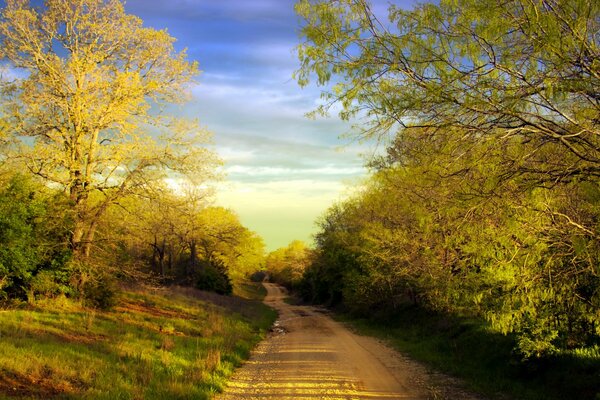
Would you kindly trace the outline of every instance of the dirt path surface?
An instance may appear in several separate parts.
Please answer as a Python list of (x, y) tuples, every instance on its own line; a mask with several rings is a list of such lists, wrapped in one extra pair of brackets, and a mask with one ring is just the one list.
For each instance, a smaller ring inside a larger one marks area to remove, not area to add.
[(342, 325), (328, 317), (324, 311), (314, 307), (288, 305), (283, 300), (286, 295), (285, 291), (275, 284), (265, 283), (268, 293), (264, 302), (278, 310), (279, 317), (270, 336), (259, 345), (248, 362), (235, 373), (224, 393), (215, 398), (220, 400), (257, 399), (358, 399), (399, 399), (423, 400), (444, 398), (465, 400), (478, 399), (452, 387), (446, 381), (444, 390), (431, 386), (432, 378), (422, 366), (400, 355), (373, 338), (355, 335)]

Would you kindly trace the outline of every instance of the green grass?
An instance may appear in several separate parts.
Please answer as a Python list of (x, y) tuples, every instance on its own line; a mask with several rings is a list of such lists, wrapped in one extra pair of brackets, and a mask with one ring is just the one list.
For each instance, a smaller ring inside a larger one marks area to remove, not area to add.
[(275, 312), (258, 301), (216, 295), (185, 288), (151, 291), (126, 291), (121, 294), (117, 306), (111, 311), (102, 312), (86, 308), (65, 298), (39, 301), (33, 306), (25, 304), (0, 311), (0, 398), (125, 399), (207, 399), (222, 389), (226, 379), (241, 362), (248, 357), (252, 348), (264, 335), (276, 316)]
[(514, 351), (515, 343), (513, 338), (493, 332), (485, 324), (470, 320), (434, 314), (415, 308), (406, 308), (385, 322), (353, 318), (347, 315), (339, 317), (363, 334), (379, 337), (385, 340), (398, 350), (438, 370), (462, 379), (468, 388), (492, 398), (504, 399), (509, 398), (528, 400), (564, 400), (568, 399), (587, 400), (600, 400), (600, 359), (598, 350), (557, 355), (540, 360), (525, 361)]

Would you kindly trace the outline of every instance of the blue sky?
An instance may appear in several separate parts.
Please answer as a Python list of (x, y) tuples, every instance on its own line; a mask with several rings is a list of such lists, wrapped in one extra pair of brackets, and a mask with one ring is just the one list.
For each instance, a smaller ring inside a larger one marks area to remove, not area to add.
[(305, 118), (305, 113), (314, 109), (319, 101), (320, 88), (313, 86), (301, 89), (292, 78), (292, 72), (299, 67), (294, 48), (299, 42), (300, 21), (293, 11), (295, 0), (129, 0), (126, 4), (127, 11), (142, 18), (147, 26), (166, 29), (178, 40), (177, 48), (188, 48), (189, 58), (199, 62), (202, 73), (192, 101), (185, 106), (183, 113), (197, 118), (214, 136), (216, 149), (225, 162), (226, 181), (218, 185), (216, 203), (236, 210), (243, 224), (263, 237), (269, 250), (284, 246), (296, 238), (311, 243), (311, 236), (316, 231), (315, 220), (335, 201), (347, 194), (348, 184), (357, 181), (366, 174), (360, 154), (366, 149), (338, 138), (349, 130), (348, 125), (335, 118), (313, 120)]

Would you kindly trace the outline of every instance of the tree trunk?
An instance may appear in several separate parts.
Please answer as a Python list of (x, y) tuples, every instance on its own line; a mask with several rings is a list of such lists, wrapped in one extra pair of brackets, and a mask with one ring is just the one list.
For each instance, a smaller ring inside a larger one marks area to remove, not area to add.
[(194, 239), (189, 243), (190, 249), (190, 260), (188, 264), (188, 268), (189, 268), (186, 272), (186, 277), (189, 277), (196, 271), (197, 267), (197, 245)]
[(87, 194), (79, 177), (80, 173), (77, 171), (73, 173), (73, 182), (69, 189), (70, 198), (73, 203), (74, 221), (73, 229), (70, 240), (70, 245), (75, 259), (80, 260), (84, 258), (85, 251), (83, 238), (86, 234), (87, 206)]
[(70, 245), (73, 255), (75, 259), (81, 259), (82, 249), (82, 240), (84, 233), (84, 226), (83, 221), (76, 217), (74, 224), (73, 232), (72, 232), (70, 240)]
[(160, 257), (159, 268), (160, 266), (160, 271), (161, 276), (165, 276), (166, 272), (165, 261), (166, 248), (167, 244), (166, 243), (166, 239), (163, 237), (161, 248)]
[(83, 243), (83, 255), (85, 259), (88, 259), (91, 253), (92, 244), (94, 240), (95, 235), (98, 222), (96, 218), (91, 224), (88, 229), (85, 236), (85, 240)]
[(173, 267), (174, 253), (173, 255), (174, 250), (172, 244), (169, 245), (168, 256), (168, 268), (169, 274), (173, 275)]
[(165, 260), (166, 246), (165, 239), (162, 240), (162, 245), (158, 243), (158, 240), (155, 234), (154, 241), (151, 245), (153, 251), (152, 258), (152, 268), (153, 272), (163, 275), (165, 274)]
[[(83, 226), (87, 225), (87, 229), (85, 231), (84, 240), (80, 242), (81, 251), (79, 252), (83, 259), (87, 259), (91, 256), (91, 251), (99, 221), (106, 211), (111, 203), (110, 199), (106, 199), (96, 207), (93, 213), (87, 212), (83, 214), (84, 219), (80, 222)], [(84, 193), (84, 197), (87, 203), (88, 194)]]

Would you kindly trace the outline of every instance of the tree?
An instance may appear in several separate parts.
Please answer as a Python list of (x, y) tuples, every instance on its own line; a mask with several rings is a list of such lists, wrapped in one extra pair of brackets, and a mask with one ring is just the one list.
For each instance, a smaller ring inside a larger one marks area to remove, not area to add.
[(234, 282), (247, 279), (254, 273), (264, 269), (265, 255), (265, 246), (263, 238), (255, 232), (245, 229), (240, 235), (238, 242), (233, 249), (234, 251), (230, 252), (229, 273)]
[(206, 290), (218, 290), (229, 294), (231, 281), (242, 280), (261, 268), (264, 261), (264, 244), (262, 238), (242, 225), (237, 215), (228, 209), (208, 205), (206, 194), (199, 189), (173, 193), (165, 186), (158, 196), (148, 198), (130, 196), (120, 200), (118, 206), (110, 207), (99, 228), (99, 239), (107, 238), (100, 247), (104, 258), (114, 258), (113, 264), (118, 266), (119, 274), (152, 275), (165, 282), (193, 284)]
[(213, 206), (201, 210), (197, 216), (197, 229), (194, 233), (194, 239), (200, 247), (199, 255), (209, 263), (214, 263), (222, 266), (226, 274), (233, 280), (245, 279), (250, 273), (259, 270), (264, 259), (264, 243), (261, 237), (241, 224), (238, 216), (232, 210)]
[[(407, 305), (451, 315), (487, 320), (492, 330), (515, 337), (517, 349), (525, 356), (538, 356), (595, 343), (599, 338), (600, 277), (598, 266), (597, 236), (600, 189), (598, 183), (590, 182), (556, 185), (553, 189), (509, 190), (485, 198), (471, 195), (472, 182), (461, 174), (440, 177), (444, 164), (442, 155), (424, 151), (431, 159), (417, 158), (380, 169), (353, 198), (331, 208), (320, 221), (320, 230), (316, 236), (316, 256), (304, 273), (301, 289), (307, 299), (329, 303), (343, 302), (347, 310), (370, 316), (380, 313), (385, 317)], [(469, 170), (468, 176), (476, 182), (485, 181), (481, 176), (495, 165), (489, 160), (477, 171)]]
[(173, 179), (187, 177), (200, 182), (209, 177), (216, 162), (215, 158), (207, 149), (199, 146), (207, 141), (208, 134), (193, 124), (161, 112), (170, 104), (183, 101), (197, 71), (197, 63), (187, 61), (186, 51), (176, 52), (173, 39), (166, 31), (143, 27), (140, 18), (126, 14), (120, 0), (46, 0), (40, 8), (24, 0), (7, 0), (0, 19), (0, 57), (9, 69), (2, 79), (2, 113), (12, 139), (12, 148), (9, 154), (24, 163), (29, 171), (64, 190), (71, 199), (74, 225), (70, 241), (76, 259), (86, 259), (90, 254), (98, 222), (109, 206), (127, 194), (144, 189), (168, 176)]
[(181, 229), (186, 226), (187, 219), (181, 210), (187, 206), (186, 202), (188, 198), (176, 195), (167, 187), (160, 188), (156, 187), (154, 195), (149, 197), (132, 195), (119, 199), (118, 203), (110, 206), (99, 225), (97, 237), (103, 243), (97, 247), (101, 252), (101, 258), (111, 260), (110, 265), (116, 265), (121, 276), (127, 273), (145, 276), (149, 273), (165, 279), (171, 279), (177, 274), (176, 267), (180, 256), (188, 246), (180, 241)]
[(402, 134), (405, 127), (423, 128), (423, 134), (452, 131), (459, 134), (451, 140), (474, 139), (490, 142), (499, 148), (517, 143), (525, 149), (515, 154), (508, 153), (500, 175), (507, 177), (525, 174), (539, 182), (552, 182), (580, 177), (584, 179), (600, 176), (600, 51), (598, 37), (600, 29), (600, 3), (587, 0), (511, 0), (502, 2), (471, 0), (441, 0), (439, 4), (423, 3), (408, 11), (394, 6), (389, 7), (388, 23), (375, 16), (367, 0), (300, 0), (295, 9), (306, 21), (301, 32), (306, 41), (299, 47), (300, 68), (296, 75), (300, 84), (307, 85), (315, 73), (318, 84), (337, 83), (325, 95), (327, 102), (319, 111), (325, 112), (334, 103), (342, 103), (341, 117), (364, 116), (370, 121), (361, 130), (366, 135)]
[(289, 287), (293, 287), (299, 284), (306, 268), (309, 264), (311, 260), (311, 249), (307, 247), (305, 243), (298, 240), (294, 240), (286, 246), (275, 250), (268, 254), (265, 261), (265, 266), (273, 280)]

